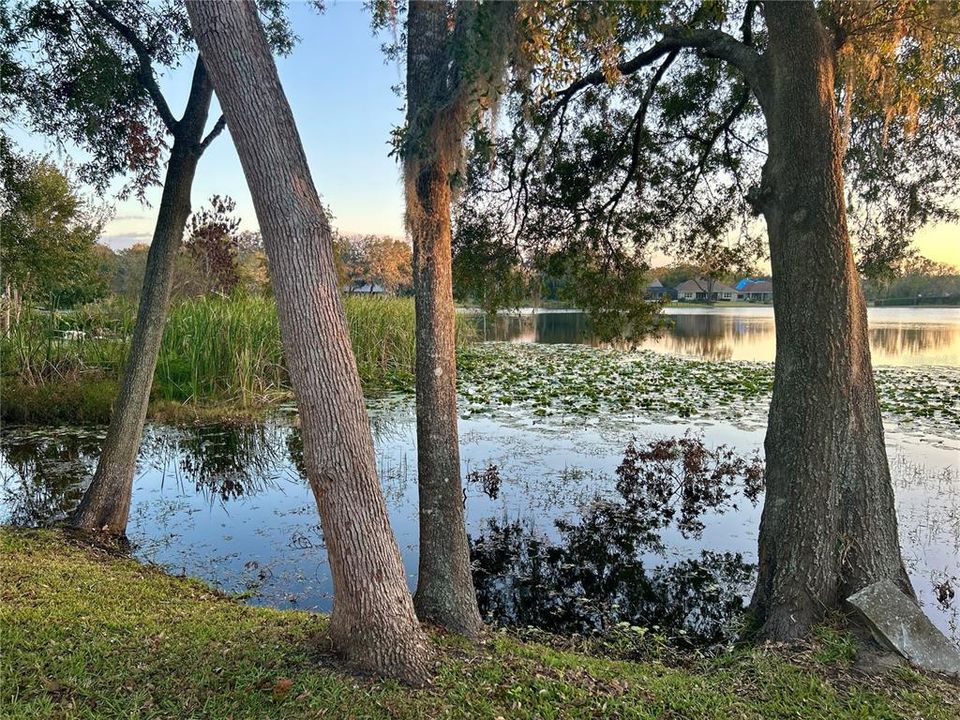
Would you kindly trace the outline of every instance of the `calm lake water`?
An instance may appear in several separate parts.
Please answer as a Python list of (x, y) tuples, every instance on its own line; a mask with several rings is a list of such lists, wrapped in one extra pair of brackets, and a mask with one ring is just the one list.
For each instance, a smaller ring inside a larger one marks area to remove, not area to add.
[[(773, 310), (771, 306), (712, 308), (672, 305), (665, 310), (671, 325), (657, 337), (644, 339), (636, 347), (713, 360), (752, 360), (773, 361), (775, 354), (775, 332)], [(907, 308), (869, 308), (868, 313), (872, 357), (876, 365), (960, 365), (960, 308)], [(482, 316), (474, 318), (482, 337), (487, 340), (517, 342), (598, 344), (586, 315), (579, 311), (526, 311), (499, 315), (493, 322)]]
[[(479, 482), (468, 482), (465, 503), (481, 609), (492, 623), (584, 632), (625, 620), (637, 625), (658, 626), (675, 636), (712, 644), (736, 633), (728, 626), (752, 587), (762, 495), (752, 499), (733, 487), (729, 498), (701, 508), (696, 517), (703, 527), (682, 527), (630, 502), (618, 488), (617, 472), (628, 444), (682, 437), (700, 438), (709, 449), (726, 444), (746, 459), (762, 452), (764, 406), (756, 407), (756, 417), (734, 424), (695, 418), (667, 423), (635, 414), (606, 413), (595, 417), (539, 416), (521, 408), (460, 419), (462, 471), (466, 477), (496, 465), (499, 492), (486, 492)], [(322, 610), (331, 608), (331, 581), (314, 501), (298, 467), (300, 440), (294, 412), (253, 427), (149, 425), (141, 448), (129, 532), (137, 557), (247, 595), (251, 603)], [(946, 431), (917, 435), (888, 422), (886, 439), (893, 473), (904, 556), (925, 612), (960, 645), (960, 612), (946, 588), (960, 588), (960, 437)], [(73, 508), (93, 473), (105, 427), (6, 428), (0, 433), (0, 521), (34, 526), (61, 516)], [(413, 411), (408, 398), (389, 398), (369, 404), (380, 475), (412, 588), (417, 568), (416, 438)], [(716, 328), (731, 358), (762, 359), (770, 320), (763, 309), (679, 313), (675, 330), (652, 347), (696, 356), (717, 351), (711, 340), (698, 345), (676, 329)], [(902, 341), (914, 364), (956, 364), (957, 319), (938, 310), (882, 312), (884, 323), (899, 323), (901, 337), (926, 338), (925, 330), (951, 328), (950, 341)], [(516, 321), (515, 340), (554, 342), (589, 341), (582, 317), (572, 313), (546, 313), (499, 320), (506, 334)]]

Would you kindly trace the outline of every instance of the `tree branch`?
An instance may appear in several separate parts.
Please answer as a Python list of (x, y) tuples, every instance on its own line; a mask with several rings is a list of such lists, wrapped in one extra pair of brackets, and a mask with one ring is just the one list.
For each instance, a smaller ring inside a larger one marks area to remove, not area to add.
[[(665, 38), (633, 58), (618, 65), (617, 70), (620, 75), (626, 76), (652, 64), (657, 60), (673, 51), (684, 47), (671, 39)], [(607, 83), (607, 75), (601, 70), (597, 70), (571, 83), (568, 87), (556, 94), (557, 103), (551, 110), (550, 114), (551, 118), (581, 90), (591, 86), (601, 85)]]
[[(691, 30), (679, 27), (664, 29), (664, 40), (673, 40), (681, 47), (699, 50), (708, 56), (726, 61), (740, 71), (753, 92), (759, 97), (762, 91), (760, 63), (760, 55), (746, 44), (737, 40), (733, 36), (718, 30)], [(745, 17), (745, 37), (752, 41), (752, 33), (746, 19), (752, 15), (748, 6), (748, 13)]]
[(663, 63), (659, 66), (650, 83), (632, 120), (633, 133), (630, 164), (621, 184), (610, 199), (604, 204), (602, 210), (608, 215), (605, 230), (605, 236), (609, 236), (611, 225), (614, 220), (616, 210), (630, 184), (639, 165), (640, 153), (640, 144), (642, 137), (647, 113), (655, 91), (667, 70), (675, 60), (679, 51), (675, 50), (669, 53)]
[(130, 46), (134, 50), (139, 62), (138, 79), (150, 96), (162, 121), (171, 134), (177, 135), (178, 122), (173, 115), (156, 81), (153, 70), (151, 57), (147, 47), (137, 35), (132, 28), (121, 21), (108, 9), (94, 0), (87, 0), (87, 5), (113, 28)]
[(203, 139), (200, 144), (200, 153), (202, 154), (212, 142), (223, 130), (226, 126), (226, 121), (225, 117), (222, 113), (211, 130)]

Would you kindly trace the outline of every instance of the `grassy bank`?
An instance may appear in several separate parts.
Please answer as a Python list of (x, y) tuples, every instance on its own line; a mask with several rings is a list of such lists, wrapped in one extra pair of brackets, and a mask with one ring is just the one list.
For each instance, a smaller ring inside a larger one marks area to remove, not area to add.
[[(171, 309), (155, 374), (151, 414), (167, 418), (179, 415), (216, 415), (254, 413), (290, 396), (284, 362), (274, 299), (256, 296), (202, 298), (178, 303)], [(124, 364), (135, 319), (135, 306), (117, 301), (98, 303), (67, 314), (29, 311), (8, 338), (0, 339), (2, 418), (13, 422), (107, 421)], [(374, 395), (387, 390), (412, 388), (415, 351), (414, 333), (415, 321), (412, 299), (349, 297), (344, 302), (358, 368), (366, 393)]]
[(867, 676), (857, 671), (854, 646), (842, 636), (827, 632), (816, 645), (790, 651), (762, 648), (741, 649), (712, 659), (687, 656), (681, 665), (610, 660), (517, 641), (497, 633), (479, 648), (441, 637), (436, 683), (422, 691), (344, 674), (325, 651), (323, 616), (245, 606), (192, 580), (172, 577), (157, 569), (82, 546), (55, 531), (22, 531), (0, 528), (0, 569), (3, 579), (0, 619), (3, 647), (0, 672), (0, 715), (6, 718), (435, 718), (880, 718), (921, 717), (933, 720), (958, 717), (960, 690), (901, 668)]

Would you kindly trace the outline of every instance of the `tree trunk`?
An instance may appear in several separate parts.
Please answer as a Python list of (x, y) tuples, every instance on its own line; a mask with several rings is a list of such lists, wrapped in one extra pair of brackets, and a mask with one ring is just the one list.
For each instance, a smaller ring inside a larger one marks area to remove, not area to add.
[(431, 652), (415, 615), (399, 550), (393, 535), (377, 475), (372, 438), (336, 278), (331, 230), (312, 180), (289, 104), (285, 98), (254, 3), (190, 1), (187, 5), (197, 41), (212, 76), (250, 188), (269, 261), (288, 371), (300, 408), (306, 472), (318, 505), (334, 586), (334, 602), (329, 633), (336, 647), (354, 664), (366, 670), (416, 683), (426, 680)]
[(193, 180), (201, 151), (201, 143), (213, 90), (202, 62), (198, 60), (186, 109), (175, 135), (167, 168), (157, 220), (147, 259), (136, 324), (119, 392), (112, 409), (111, 421), (94, 477), (71, 519), (71, 524), (83, 529), (119, 535), (125, 535), (131, 501), (132, 485), (144, 422), (170, 301), (175, 261), (191, 209), (190, 200)]
[(456, 119), (458, 113), (446, 107), (450, 33), (447, 22), (446, 3), (414, 0), (408, 10), (407, 114), (412, 150), (405, 159), (407, 219), (413, 241), (413, 276), (416, 312), (416, 395), (419, 508), (419, 566), (415, 605), (420, 618), (468, 636), (478, 636), (482, 628), (471, 572), (460, 467), (457, 412), (455, 314), (452, 290), (451, 209), (450, 162), (459, 154), (463, 132)]
[(775, 294), (776, 360), (774, 387), (765, 442), (767, 487), (759, 538), (759, 578), (753, 601), (767, 636), (785, 640), (805, 634), (815, 622), (839, 608), (850, 593), (882, 578), (892, 578), (912, 593), (900, 554), (895, 509), (880, 412), (871, 363), (865, 303), (848, 236), (845, 212), (841, 141), (834, 99), (834, 46), (811, 3), (765, 3), (770, 42), (764, 57), (766, 86), (761, 98), (768, 127), (769, 154), (757, 200), (768, 226)]

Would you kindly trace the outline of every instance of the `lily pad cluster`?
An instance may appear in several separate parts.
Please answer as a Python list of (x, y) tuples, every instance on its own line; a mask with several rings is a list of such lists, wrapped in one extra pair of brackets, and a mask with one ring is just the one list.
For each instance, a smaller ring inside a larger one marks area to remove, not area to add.
[[(773, 364), (764, 362), (712, 361), (671, 356), (647, 350), (633, 351), (575, 345), (485, 343), (472, 346), (460, 355), (459, 370), (461, 411), (465, 416), (502, 411), (509, 408), (530, 411), (536, 416), (585, 417), (613, 414), (642, 416), (662, 420), (694, 420), (755, 421), (766, 417), (773, 383)], [(875, 373), (883, 411), (892, 420), (952, 435), (960, 426), (960, 368), (945, 367), (881, 368)]]

